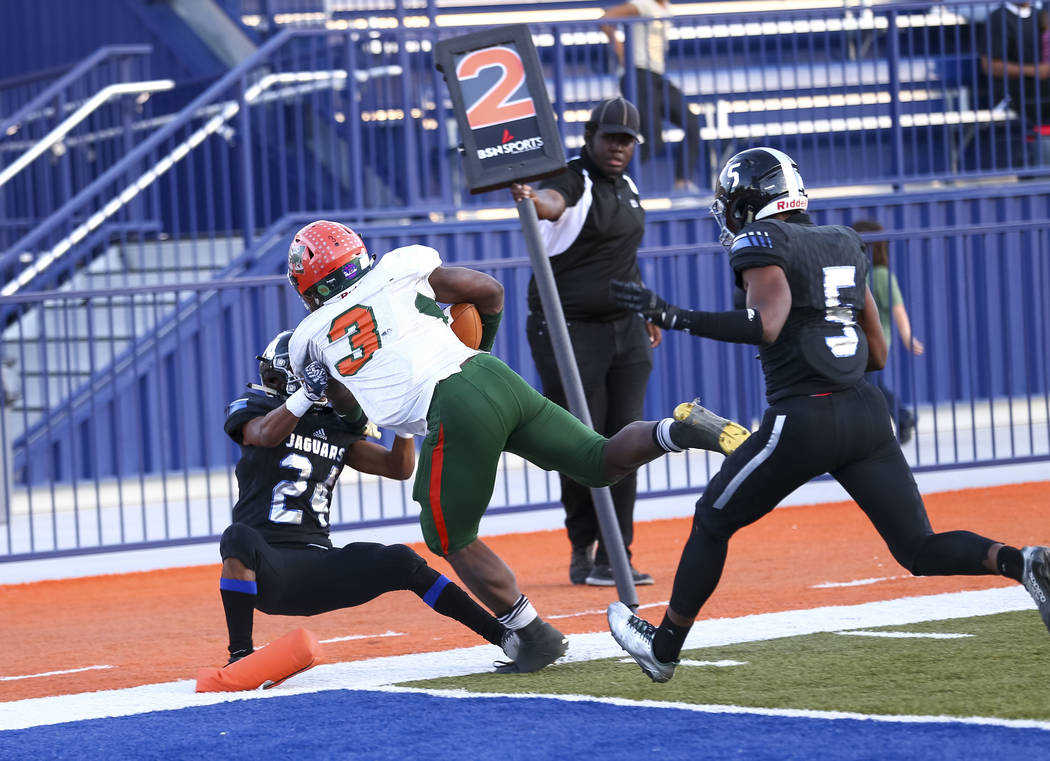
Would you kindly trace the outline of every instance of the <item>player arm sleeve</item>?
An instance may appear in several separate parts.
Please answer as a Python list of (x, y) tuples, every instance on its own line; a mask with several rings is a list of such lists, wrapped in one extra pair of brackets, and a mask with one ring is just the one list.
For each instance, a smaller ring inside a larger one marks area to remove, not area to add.
[(763, 343), (763, 330), (761, 316), (757, 309), (750, 308), (729, 311), (714, 312), (679, 309), (674, 324), (667, 326), (673, 329), (682, 330), (696, 336), (705, 337), (727, 342), (757, 345)]
[(487, 352), (491, 351), (503, 315), (503, 311), (501, 308), (496, 314), (489, 314), (479, 311), (480, 318), (482, 327), (482, 331), (478, 349)]

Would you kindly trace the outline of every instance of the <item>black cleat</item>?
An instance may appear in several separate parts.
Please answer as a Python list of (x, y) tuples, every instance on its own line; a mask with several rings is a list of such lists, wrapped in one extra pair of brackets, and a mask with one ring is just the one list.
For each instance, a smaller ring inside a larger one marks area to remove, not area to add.
[(690, 402), (683, 402), (676, 407), (673, 415), (676, 423), (671, 425), (671, 439), (677, 445), (697, 449), (704, 449), (729, 455), (750, 436), (750, 431), (739, 424), (717, 415), (701, 406), (698, 398)]
[(496, 673), (531, 673), (539, 670), (554, 662), (566, 652), (568, 645), (567, 638), (552, 626), (538, 617), (533, 622), (517, 632), (519, 643), (517, 655), (512, 662), (496, 662)]

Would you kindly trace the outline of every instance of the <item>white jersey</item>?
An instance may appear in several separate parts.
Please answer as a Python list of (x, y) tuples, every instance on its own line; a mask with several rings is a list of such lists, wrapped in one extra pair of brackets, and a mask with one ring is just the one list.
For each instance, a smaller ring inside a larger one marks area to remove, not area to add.
[(352, 392), (371, 422), (401, 434), (425, 435), (427, 428), (427, 414), (436, 383), (458, 372), (463, 361), (480, 352), (465, 346), (451, 330), (435, 300), (435, 294), (427, 278), (442, 262), (437, 250), (421, 245), (410, 245), (386, 253), (371, 270), (336, 299), (313, 312), (297, 326), (288, 344), (292, 370), (300, 376), (304, 366), (315, 359), (324, 362), (333, 382), (340, 381)]

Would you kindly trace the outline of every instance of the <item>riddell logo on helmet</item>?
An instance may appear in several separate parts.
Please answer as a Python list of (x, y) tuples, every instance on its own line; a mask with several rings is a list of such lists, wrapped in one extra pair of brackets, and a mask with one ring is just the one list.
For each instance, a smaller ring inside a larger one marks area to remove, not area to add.
[(803, 209), (807, 207), (807, 199), (803, 198), (797, 198), (795, 199), (782, 200), (776, 202), (776, 209), (778, 212), (787, 210), (803, 208)]

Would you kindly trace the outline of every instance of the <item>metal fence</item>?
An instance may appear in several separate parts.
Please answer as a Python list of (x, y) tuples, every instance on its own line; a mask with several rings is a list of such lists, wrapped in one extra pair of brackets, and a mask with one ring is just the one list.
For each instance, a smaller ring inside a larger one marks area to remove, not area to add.
[[(226, 525), (235, 492), (232, 470), (238, 450), (222, 433), (223, 410), (257, 374), (256, 355), (276, 331), (292, 326), (305, 314), (283, 277), (271, 275), (218, 281), (31, 294), (0, 299), (19, 314), (3, 334), (0, 355), (12, 358), (3, 406), (4, 526), (0, 526), (0, 559), (212, 539)], [(928, 344), (921, 359), (908, 356), (895, 338), (889, 355), (890, 382), (920, 418), (916, 436), (904, 451), (917, 470), (1046, 459), (1050, 454), (1050, 328), (1039, 307), (1050, 298), (1050, 217), (1038, 221), (969, 222), (889, 231), (892, 269), (900, 280), (916, 335)], [(761, 374), (752, 349), (670, 333), (658, 351), (647, 401), (647, 417), (663, 417), (676, 402), (698, 396), (713, 408), (753, 425), (763, 407)], [(733, 298), (727, 259), (717, 244), (697, 242), (647, 248), (641, 253), (646, 280), (673, 301), (715, 309), (728, 307)], [(332, 523), (338, 527), (415, 520), (409, 487), (347, 472), (337, 494)], [(524, 255), (464, 261), (499, 278), (507, 289), (507, 312), (494, 351), (535, 385), (536, 378), (524, 339), (524, 294), (530, 272)], [(550, 505), (558, 499), (557, 482), (550, 475), (507, 455), (502, 466), (492, 510), (518, 510)], [(642, 470), (640, 495), (699, 493), (720, 458), (704, 454), (672, 455)], [(376, 252), (397, 244), (399, 235), (436, 245), (489, 235), (512, 239), (513, 221), (470, 232), (453, 225), (419, 225), (409, 233), (392, 225), (361, 228)], [(817, 217), (827, 222), (847, 213), (859, 217), (870, 200), (858, 199), (858, 208), (817, 209)], [(651, 231), (667, 226), (696, 226), (695, 214), (652, 220)], [(889, 198), (874, 214), (887, 222), (897, 214)], [(964, 199), (953, 202), (960, 209), (973, 204)]]
[[(457, 142), (442, 80), (429, 55), (435, 40), (459, 31), (430, 27), (297, 29), (281, 32), (172, 118), (165, 118), (100, 174), (91, 178), (0, 256), (0, 338), (2, 465), (0, 559), (210, 539), (225, 525), (232, 502), (234, 447), (221, 433), (222, 410), (256, 374), (253, 358), (277, 330), (295, 325), (302, 310), (280, 276), (289, 237), (302, 223), (322, 216), (348, 221), (378, 253), (408, 242), (435, 245), (447, 260), (479, 267), (505, 282), (508, 313), (494, 351), (536, 384), (524, 336), (525, 255), (507, 194), (465, 195), (460, 181)], [(1043, 306), (1050, 297), (1050, 191), (1014, 107), (995, 103), (978, 58), (986, 40), (973, 20), (991, 4), (881, 5), (861, 14), (836, 9), (677, 17), (669, 45), (668, 76), (684, 91), (701, 124), (702, 152), (690, 175), (703, 188), (724, 154), (761, 141), (796, 157), (811, 189), (837, 185), (841, 198), (813, 201), (817, 221), (847, 223), (866, 216), (882, 221), (915, 329), (929, 349), (921, 360), (891, 348), (889, 380), (920, 415), (919, 432), (905, 453), (918, 469), (1047, 458), (1048, 328)], [(671, 195), (683, 135), (665, 123), (665, 145), (631, 167), (649, 207), (643, 266), (647, 280), (673, 301), (709, 309), (729, 308), (733, 295), (725, 256), (717, 249), (704, 194)], [(659, 349), (647, 404), (648, 417), (662, 417), (679, 401), (698, 395), (711, 407), (750, 424), (762, 408), (761, 378), (751, 350), (674, 335)], [(566, 144), (577, 147), (589, 106), (620, 88), (606, 38), (594, 20), (534, 24), (534, 32)], [(414, 519), (406, 487), (347, 474), (337, 497), (336, 525)], [(550, 476), (506, 458), (493, 509), (510, 510), (551, 503), (558, 496)], [(644, 470), (641, 494), (696, 492), (706, 483), (712, 462), (706, 454), (668, 457)], [(923, 181), (923, 192), (863, 196), (847, 182), (902, 187)], [(1008, 173), (1031, 181), (994, 186), (966, 184), (966, 180)], [(639, 23), (623, 22), (622, 32), (629, 40)]]
[[(173, 89), (173, 80), (151, 78), (149, 70), (151, 47), (147, 45), (105, 46), (54, 80), (45, 80), (41, 88), (27, 92), (24, 101), (17, 102), (23, 87), (8, 87), (0, 90), (1, 102), (15, 106), (0, 112), (0, 246), (4, 250), (87, 186), (104, 171), (118, 162), (150, 129), (149, 99), (153, 93)], [(12, 269), (0, 272), (6, 280)]]

